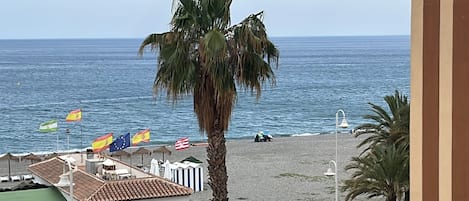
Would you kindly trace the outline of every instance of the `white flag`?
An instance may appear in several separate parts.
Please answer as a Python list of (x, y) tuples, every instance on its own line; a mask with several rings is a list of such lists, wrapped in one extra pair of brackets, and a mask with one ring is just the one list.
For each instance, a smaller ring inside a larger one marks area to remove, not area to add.
[(53, 132), (57, 131), (58, 127), (58, 125), (57, 120), (53, 119), (55, 120), (51, 120), (43, 123), (41, 125), (40, 123), (39, 131), (42, 132)]

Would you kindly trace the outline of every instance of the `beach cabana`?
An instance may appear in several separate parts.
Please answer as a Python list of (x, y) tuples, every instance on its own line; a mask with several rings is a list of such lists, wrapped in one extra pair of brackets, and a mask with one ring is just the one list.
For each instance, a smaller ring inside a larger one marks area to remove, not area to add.
[(136, 151), (131, 154), (134, 155), (140, 154), (141, 156), (141, 164), (143, 168), (144, 165), (143, 156), (147, 154), (151, 155), (152, 152), (149, 150), (143, 147), (140, 147), (140, 148), (136, 150)]
[(171, 155), (172, 153), (168, 148), (167, 150), (166, 146), (162, 146), (158, 148), (153, 151), (153, 153), (162, 153), (162, 161), (166, 161), (165, 160), (164, 156), (166, 152), (168, 154)]
[(19, 158), (15, 156), (14, 157), (11, 153), (8, 153), (4, 154), (4, 155), (0, 157), (0, 160), (7, 160), (8, 162), (8, 180), (11, 180), (11, 160), (13, 160), (19, 162)]

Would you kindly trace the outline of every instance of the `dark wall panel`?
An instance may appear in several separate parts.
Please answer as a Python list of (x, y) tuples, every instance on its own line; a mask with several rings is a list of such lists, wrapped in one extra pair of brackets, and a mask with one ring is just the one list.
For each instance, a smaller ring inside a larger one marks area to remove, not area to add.
[(428, 201), (438, 201), (439, 194), (438, 179), (438, 172), (439, 162), (438, 158), (439, 154), (439, 48), (440, 26), (440, 0), (424, 0), (423, 25), (423, 118), (423, 126), (422, 130), (423, 134), (423, 146), (422, 150), (423, 156), (423, 200)]
[(469, 0), (454, 0), (453, 21), (453, 123), (452, 127), (453, 131), (452, 162), (452, 191), (453, 201), (464, 201), (469, 199), (469, 113)]

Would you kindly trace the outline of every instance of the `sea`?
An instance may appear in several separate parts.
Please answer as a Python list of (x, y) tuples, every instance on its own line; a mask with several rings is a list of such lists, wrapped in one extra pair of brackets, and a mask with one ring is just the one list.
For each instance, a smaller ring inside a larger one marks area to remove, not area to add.
[[(91, 142), (98, 137), (112, 132), (115, 137), (128, 133), (132, 135), (144, 129), (150, 129), (151, 141), (140, 145), (173, 145), (176, 140), (187, 136), (191, 142), (206, 141), (206, 136), (200, 132), (193, 109), (193, 98), (189, 95), (176, 102), (169, 101), (164, 93), (155, 95), (151, 91), (157, 69), (157, 53), (148, 50), (140, 57), (137, 51), (143, 38), (135, 39), (49, 39), (27, 40), (0, 40), (0, 153), (43, 153), (68, 150), (81, 150), (91, 146)], [(259, 101), (250, 91), (239, 90), (228, 130), (225, 134), (227, 139), (253, 138), (257, 132), (262, 131), (275, 137), (284, 136), (319, 135), (336, 134), (336, 113), (341, 121), (343, 109), (350, 128), (338, 130), (339, 134), (347, 134), (355, 127), (367, 121), (362, 116), (371, 113), (369, 102), (386, 106), (383, 97), (394, 94), (396, 89), (409, 97), (410, 83), (410, 36), (335, 36), (331, 37), (271, 37), (280, 52), (278, 67), (274, 66), (276, 86), (264, 85)], [(39, 124), (57, 118), (59, 128), (57, 132), (39, 133)], [(82, 122), (65, 122), (68, 112), (76, 109), (82, 109)]]

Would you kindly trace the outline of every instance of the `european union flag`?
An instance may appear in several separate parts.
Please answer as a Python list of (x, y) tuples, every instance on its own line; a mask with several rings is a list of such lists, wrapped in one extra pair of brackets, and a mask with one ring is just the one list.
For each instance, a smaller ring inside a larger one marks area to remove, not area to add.
[(120, 136), (110, 144), (109, 149), (110, 147), (109, 151), (112, 152), (122, 150), (128, 147), (130, 147), (131, 141), (130, 137), (130, 133), (129, 133)]

